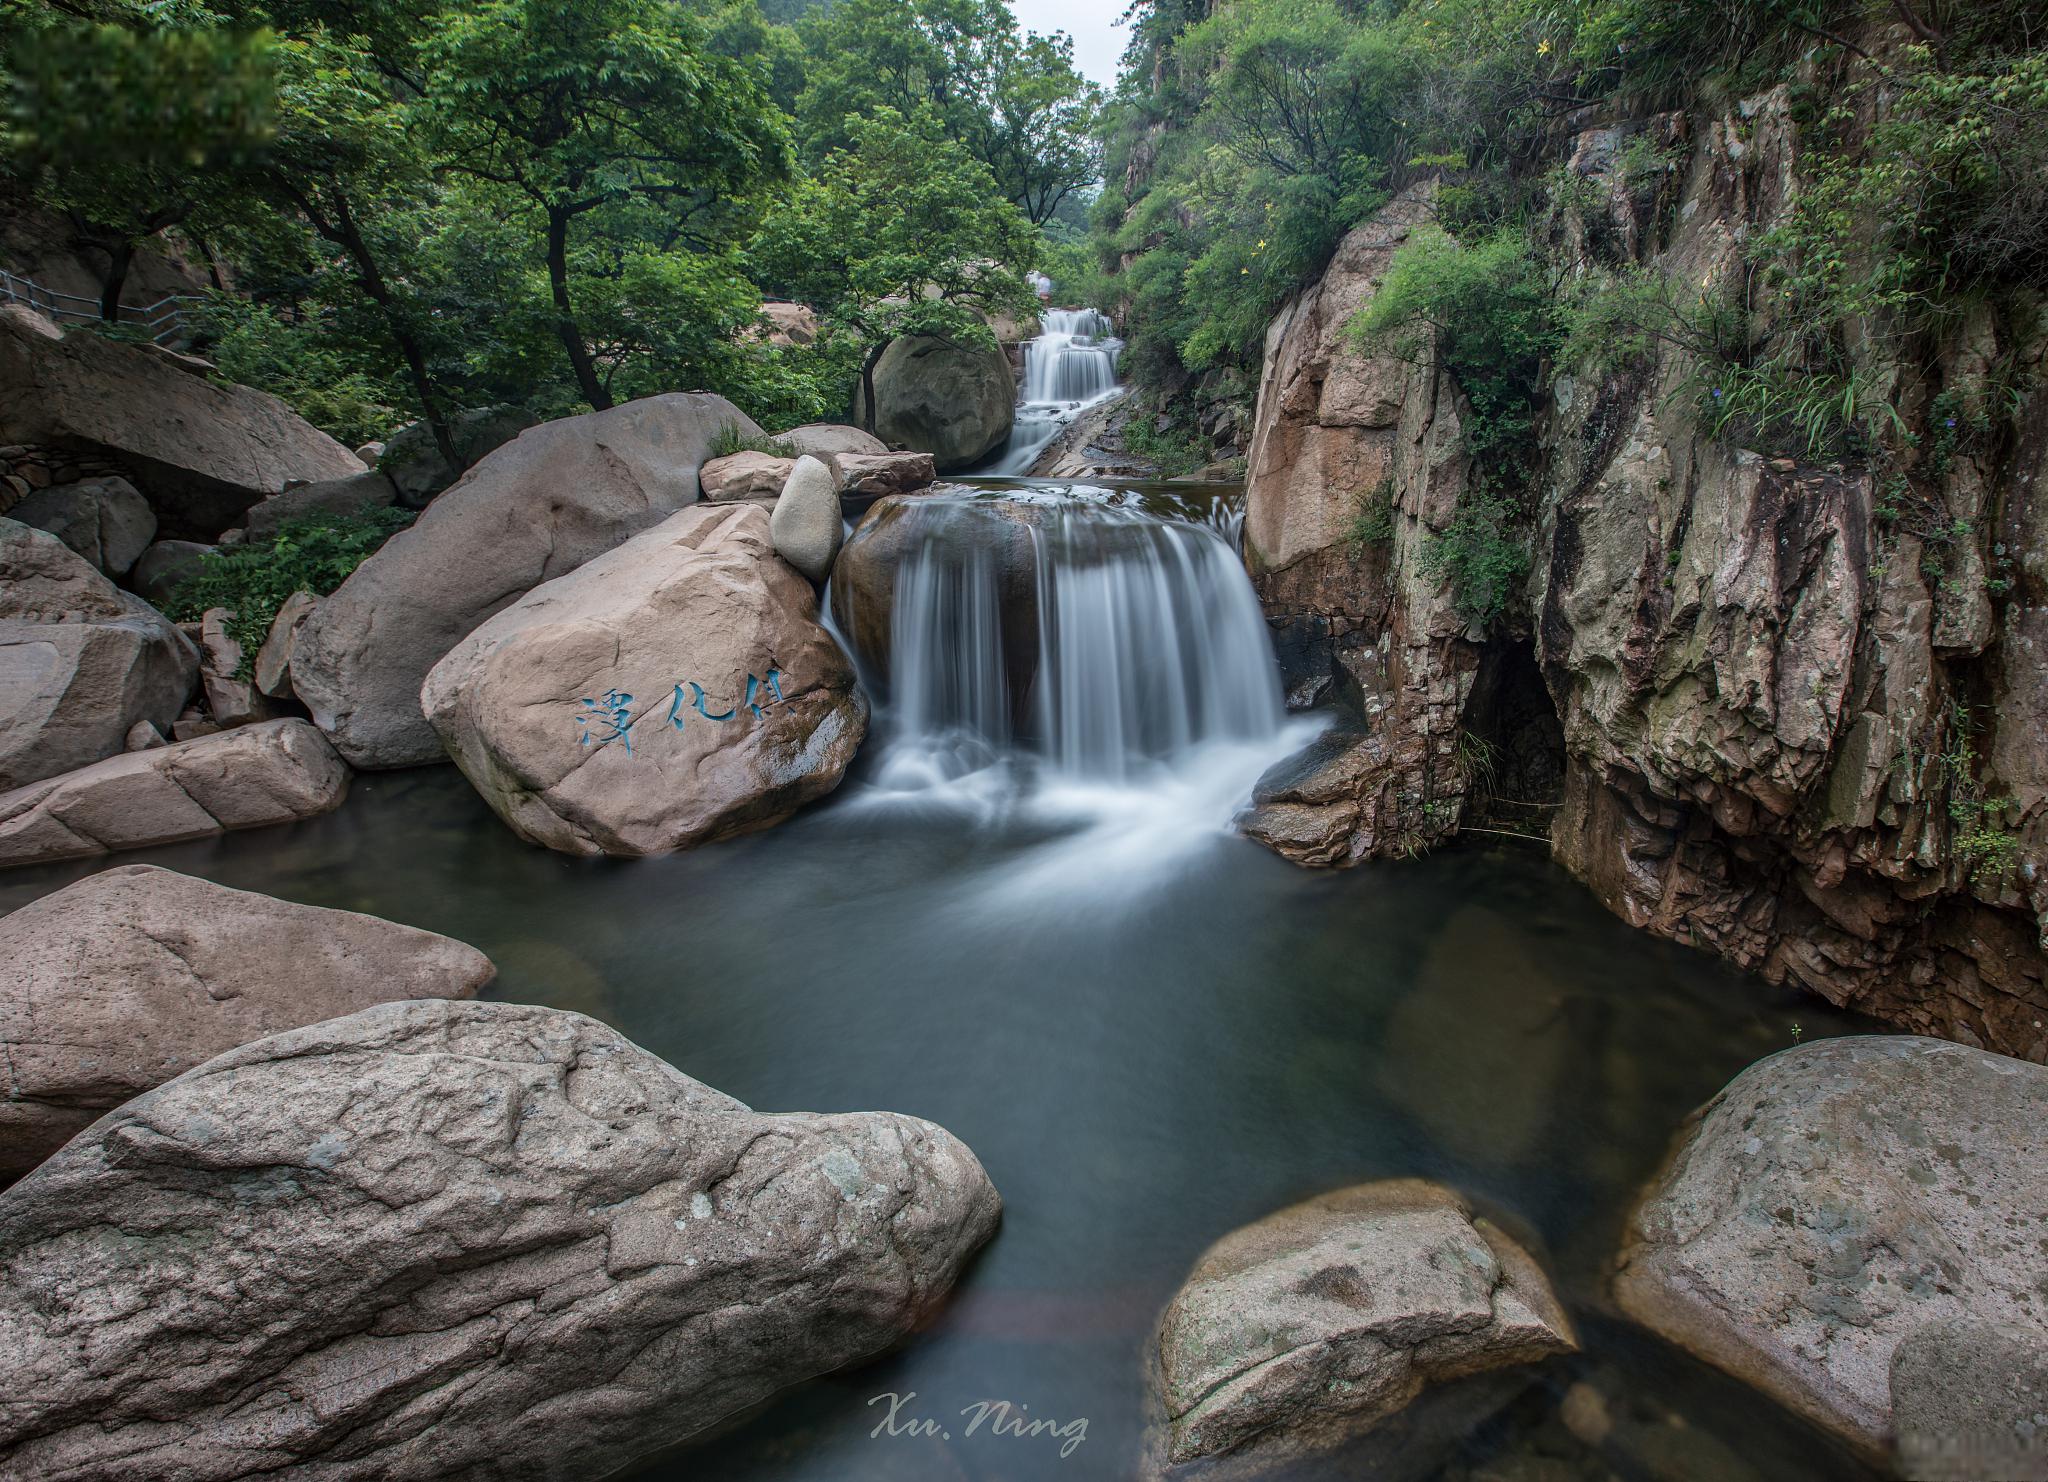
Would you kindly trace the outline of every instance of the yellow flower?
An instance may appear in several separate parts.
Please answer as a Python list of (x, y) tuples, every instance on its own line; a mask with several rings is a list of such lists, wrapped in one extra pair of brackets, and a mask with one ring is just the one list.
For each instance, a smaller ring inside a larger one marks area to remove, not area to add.
[(1547, 38), (1540, 42), (1536, 49), (1539, 56), (1547, 56), (1551, 50), (1551, 41)]
[(1257, 249), (1262, 251), (1267, 244), (1266, 240), (1262, 239), (1257, 243)]
[(1241, 268), (1241, 275), (1249, 275), (1249, 267)]

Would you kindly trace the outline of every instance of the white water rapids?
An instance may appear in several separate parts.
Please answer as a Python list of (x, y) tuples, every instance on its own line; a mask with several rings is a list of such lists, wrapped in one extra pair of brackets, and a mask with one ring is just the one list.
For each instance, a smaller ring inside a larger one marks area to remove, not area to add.
[(1008, 443), (985, 472), (1005, 476), (1027, 473), (1042, 450), (1083, 411), (1120, 393), (1116, 367), (1122, 344), (1108, 319), (1093, 309), (1047, 309), (1041, 315), (1041, 334), (1024, 346), (1024, 373), (1016, 419)]

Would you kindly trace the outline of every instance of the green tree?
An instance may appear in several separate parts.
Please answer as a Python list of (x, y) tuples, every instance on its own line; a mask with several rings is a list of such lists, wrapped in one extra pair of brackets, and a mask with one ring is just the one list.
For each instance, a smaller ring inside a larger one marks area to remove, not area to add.
[(807, 156), (814, 165), (853, 144), (855, 124), (886, 107), (905, 117), (928, 117), (990, 170), (998, 191), (1037, 224), (1049, 220), (1067, 196), (1097, 179), (1101, 161), (1095, 132), (1100, 92), (1074, 70), (1071, 40), (1063, 34), (1023, 34), (1003, 0), (841, 0), (829, 9), (813, 13), (801, 27), (808, 55), (806, 86), (796, 105)]
[(600, 213), (609, 213), (612, 226), (666, 251), (707, 250), (745, 227), (760, 185), (787, 172), (789, 146), (785, 124), (768, 99), (761, 70), (714, 51), (699, 19), (666, 0), (487, 0), (443, 14), (425, 47), (427, 103), (443, 168), (492, 185), (534, 212), (540, 231), (556, 331), (582, 395), (596, 409), (613, 404), (572, 293), (573, 232)]
[(985, 316), (1002, 313), (1028, 315), (1036, 299), (1024, 275), (1036, 264), (1042, 239), (1018, 209), (1000, 195), (986, 166), (949, 138), (929, 111), (907, 119), (888, 106), (851, 123), (849, 147), (831, 153), (816, 177), (799, 183), (787, 208), (772, 214), (755, 247), (755, 257), (770, 282), (816, 309), (828, 333), (848, 337), (861, 348), (860, 379), (867, 424), (873, 428), (874, 369), (892, 339), (906, 335), (931, 335), (970, 344), (995, 344)]
[(137, 249), (170, 228), (202, 229), (227, 225), (246, 208), (234, 189), (237, 171), (259, 155), (273, 134), (273, 38), (264, 30), (238, 30), (202, 21), (168, 24), (141, 10), (107, 6), (98, 21), (43, 10), (11, 17), (6, 37), (10, 160), (40, 201), (67, 219), (77, 245), (103, 256), (99, 308), (103, 320), (119, 320), (125, 283)]

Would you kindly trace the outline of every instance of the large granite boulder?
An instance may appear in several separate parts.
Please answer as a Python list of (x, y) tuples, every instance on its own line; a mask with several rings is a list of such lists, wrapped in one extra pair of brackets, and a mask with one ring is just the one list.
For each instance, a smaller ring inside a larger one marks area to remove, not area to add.
[(122, 752), (127, 733), (140, 720), (166, 730), (184, 706), (197, 678), (198, 655), (177, 629), (145, 602), (121, 590), (53, 535), (0, 518), (0, 791), (57, 775)]
[(360, 767), (401, 767), (442, 761), (442, 745), (420, 710), (419, 689), (431, 667), (480, 623), (530, 589), (569, 572), (697, 499), (699, 471), (715, 435), (731, 424), (758, 435), (758, 428), (723, 397), (670, 393), (532, 428), (482, 460), (408, 529), (390, 539), (323, 602), (301, 631), (293, 658), (293, 689), (346, 759)]
[(6, 1046), (7, 1079), (0, 1087), (0, 1180), (25, 1172), (109, 1109), (228, 1049), (274, 1033), (398, 999), (472, 997), (495, 973), (484, 954), (452, 939), (364, 915), (294, 904), (144, 865), (107, 869), (0, 918), (0, 1042)]
[(1162, 1459), (1169, 1468), (1200, 1464), (1200, 1474), (1253, 1475), (1300, 1458), (1345, 1448), (1347, 1472), (1388, 1479), (1411, 1475), (1526, 1383), (1533, 1362), (1576, 1348), (1574, 1333), (1543, 1272), (1523, 1248), (1448, 1190), (1419, 1180), (1391, 1180), (1337, 1191), (1290, 1207), (1224, 1238), (1206, 1251), (1160, 1321), (1158, 1375), (1166, 1421)]
[(398, 491), (390, 479), (374, 470), (340, 479), (300, 485), (259, 502), (248, 511), (243, 524), (248, 539), (261, 541), (274, 537), (287, 522), (325, 517), (358, 515), (365, 511), (386, 508), (397, 502)]
[(1893, 1442), (1891, 1370), (1898, 1346), (1922, 1327), (1958, 1319), (2040, 1328), (2048, 1314), (2041, 1243), (2048, 1204), (2048, 1068), (1925, 1037), (1873, 1036), (1826, 1040), (1778, 1053), (1746, 1069), (1697, 1115), (1666, 1170), (1635, 1213), (1615, 1283), (1623, 1309), (1665, 1337), (1754, 1385), (1878, 1459)]
[(146, 601), (159, 608), (165, 607), (176, 590), (203, 569), (202, 558), (218, 549), (215, 545), (181, 540), (157, 540), (147, 547), (135, 563), (129, 574), (129, 581), (134, 591)]
[(47, 531), (97, 569), (113, 578), (127, 575), (155, 538), (158, 523), (146, 500), (124, 479), (110, 476), (45, 487), (29, 495), (8, 512), (10, 519)]
[(256, 501), (281, 491), (289, 481), (339, 478), (363, 471), (353, 454), (266, 393), (193, 375), (155, 354), (84, 329), (60, 334), (42, 317), (12, 306), (0, 309), (0, 443), (42, 446), (110, 458), (132, 473), (169, 535), (209, 538), (231, 525)]
[(393, 485), (397, 500), (411, 507), (423, 507), (486, 456), (536, 424), (530, 412), (507, 404), (457, 412), (448, 419), (448, 429), (460, 467), (448, 465), (425, 422), (415, 423), (394, 435), (379, 451), (377, 471)]
[(981, 348), (932, 337), (903, 337), (892, 342), (875, 367), (873, 378), (876, 407), (872, 420), (867, 415), (864, 393), (857, 396), (855, 419), (890, 445), (933, 454), (940, 472), (962, 471), (982, 463), (1006, 444), (1014, 421), (1017, 385), (1008, 360), (999, 348)]
[(596, 1478), (710, 1430), (791, 1384), (856, 1363), (901, 1342), (947, 1296), (968, 1257), (996, 1227), (1000, 1200), (971, 1152), (937, 1125), (890, 1113), (762, 1115), (695, 1081), (584, 1016), (522, 1005), (428, 1001), (389, 1004), (235, 1048), (107, 1115), (0, 1198), (0, 1321), (11, 1381), (0, 1389), (0, 1475), (106, 1482), (171, 1475), (194, 1482), (287, 1474), (297, 1479)]
[(767, 513), (754, 505), (703, 506), (678, 515), (522, 598), (462, 640), (428, 675), (420, 701), (449, 753), (488, 802), (526, 839), (568, 852), (640, 855), (686, 847), (770, 825), (835, 788), (865, 733), (867, 710), (850, 663), (817, 621), (816, 599), (806, 581), (774, 555)]
[(306, 721), (287, 718), (201, 735), (166, 746), (120, 754), (81, 769), (0, 794), (0, 868), (181, 842), (232, 830), (288, 822), (330, 811), (345, 798), (350, 772), (323, 735)]
[(814, 583), (824, 583), (845, 536), (835, 470), (829, 463), (807, 454), (797, 460), (772, 509), (770, 527), (775, 553)]
[(860, 428), (841, 424), (817, 423), (805, 424), (776, 435), (776, 440), (790, 448), (795, 455), (843, 454), (872, 455), (886, 455), (890, 450), (880, 439)]

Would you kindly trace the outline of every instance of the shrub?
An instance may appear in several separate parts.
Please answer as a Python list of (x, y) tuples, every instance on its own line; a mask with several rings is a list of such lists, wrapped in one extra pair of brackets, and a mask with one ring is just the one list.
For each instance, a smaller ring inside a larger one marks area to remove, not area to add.
[(777, 438), (746, 433), (737, 423), (725, 423), (712, 437), (708, 455), (713, 459), (725, 458), (744, 452), (754, 452), (780, 458), (794, 458), (797, 454), (795, 447), (789, 443)]
[(1507, 498), (1475, 489), (1463, 495), (1448, 527), (1425, 542), (1420, 555), (1420, 571), (1431, 580), (1449, 580), (1456, 609), (1470, 626), (1484, 629), (1500, 617), (1529, 568), (1529, 552), (1513, 530), (1517, 512)]
[(228, 610), (227, 632), (242, 647), (244, 678), (280, 607), (293, 593), (303, 590), (322, 597), (332, 592), (393, 534), (411, 523), (415, 514), (401, 509), (372, 507), (353, 515), (326, 515), (285, 522), (271, 538), (223, 548), (202, 556), (199, 571), (179, 586), (166, 603), (165, 612), (176, 621), (194, 621), (216, 606)]

